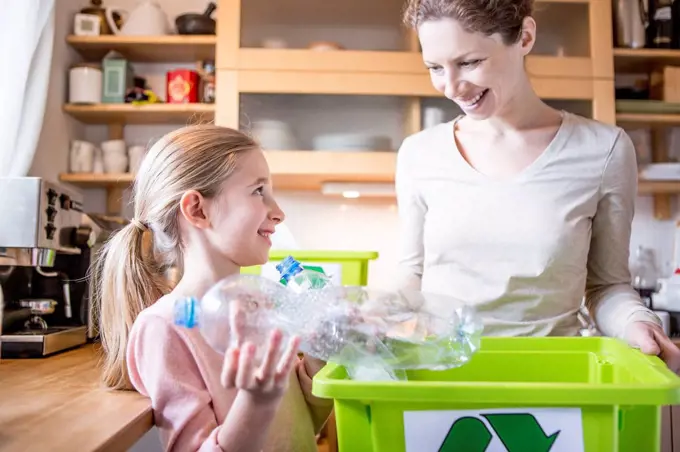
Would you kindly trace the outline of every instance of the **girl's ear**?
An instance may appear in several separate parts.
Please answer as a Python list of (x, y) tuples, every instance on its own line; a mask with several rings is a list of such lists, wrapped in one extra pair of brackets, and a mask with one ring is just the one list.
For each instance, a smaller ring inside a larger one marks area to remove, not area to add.
[(198, 192), (194, 190), (189, 190), (183, 194), (180, 200), (180, 210), (182, 215), (189, 223), (198, 228), (206, 228), (210, 226), (210, 223), (207, 212), (207, 203), (204, 197)]

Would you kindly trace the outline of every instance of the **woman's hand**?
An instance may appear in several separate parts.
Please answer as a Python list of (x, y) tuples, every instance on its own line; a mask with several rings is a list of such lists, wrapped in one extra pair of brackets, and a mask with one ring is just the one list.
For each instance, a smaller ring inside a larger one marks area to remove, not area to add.
[(639, 348), (644, 354), (659, 356), (673, 372), (680, 375), (680, 349), (669, 339), (660, 326), (651, 322), (637, 321), (631, 323), (626, 329), (625, 334), (625, 338), (631, 347)]
[(255, 401), (263, 402), (275, 401), (281, 398), (287, 388), (289, 376), (293, 368), (298, 361), (297, 352), (300, 340), (297, 336), (290, 339), (285, 350), (281, 353), (283, 338), (283, 333), (279, 329), (272, 331), (267, 350), (260, 366), (255, 366), (256, 345), (251, 342), (246, 342), (240, 347), (232, 347), (226, 352), (221, 379), (222, 384), (227, 388), (237, 388), (243, 391), (247, 391)]

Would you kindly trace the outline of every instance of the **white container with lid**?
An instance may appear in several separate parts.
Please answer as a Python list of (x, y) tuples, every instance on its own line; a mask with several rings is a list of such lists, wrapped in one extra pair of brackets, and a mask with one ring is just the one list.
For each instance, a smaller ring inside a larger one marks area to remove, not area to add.
[(102, 100), (102, 79), (103, 79), (101, 67), (95, 64), (84, 63), (73, 66), (69, 72), (69, 103), (76, 104), (99, 104)]

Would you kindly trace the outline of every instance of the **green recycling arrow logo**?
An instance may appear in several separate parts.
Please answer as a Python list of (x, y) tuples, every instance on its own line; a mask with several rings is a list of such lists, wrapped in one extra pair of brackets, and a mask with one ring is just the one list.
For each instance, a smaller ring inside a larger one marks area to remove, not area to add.
[[(544, 432), (534, 415), (527, 413), (482, 414), (488, 422), (505, 447), (508, 452), (549, 452), (561, 431), (555, 432), (549, 436)], [(439, 448), (439, 452), (485, 452), (490, 444), (493, 437), (486, 424), (480, 419), (473, 417), (462, 417), (453, 423), (446, 437)]]

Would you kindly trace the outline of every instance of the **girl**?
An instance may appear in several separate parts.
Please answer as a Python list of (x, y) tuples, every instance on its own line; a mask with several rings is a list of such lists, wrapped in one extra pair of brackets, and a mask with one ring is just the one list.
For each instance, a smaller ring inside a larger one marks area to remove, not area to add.
[(647, 353), (660, 355), (674, 371), (680, 370), (680, 352), (663, 332), (658, 317), (643, 305), (631, 286), (627, 260), (637, 184), (636, 156), (631, 140), (622, 129), (549, 107), (537, 96), (525, 69), (524, 59), (537, 40), (532, 0), (410, 0), (403, 19), (418, 32), (423, 57), (434, 87), (459, 106), (464, 115), (406, 138), (399, 152), (396, 181), (403, 236), (401, 267), (407, 285), (471, 301), (484, 317), (486, 334), (514, 336), (578, 335), (580, 326), (577, 316), (583, 296), (602, 333), (623, 339)]
[[(315, 436), (330, 415), (333, 401), (317, 399), (311, 393), (311, 379), (324, 363), (306, 358), (299, 360), (296, 355), (298, 339), (293, 337), (284, 350), (280, 332), (275, 332), (269, 340), (268, 357), (259, 369), (253, 368), (254, 344), (244, 344), (222, 356), (211, 348), (196, 329), (182, 328), (173, 324), (173, 304), (178, 297), (201, 296), (220, 279), (239, 272), (241, 267), (263, 264), (267, 261), (271, 243), (270, 236), (285, 216), (273, 198), (269, 170), (264, 155), (253, 140), (235, 130), (215, 126), (203, 125), (179, 129), (165, 136), (150, 149), (141, 166), (133, 186), (134, 219), (105, 245), (93, 271), (93, 298), (99, 308), (101, 338), (104, 352), (103, 377), (109, 387), (119, 389), (135, 389), (151, 399), (156, 424), (166, 451), (267, 451), (316, 452)], [(169, 266), (177, 266), (183, 274), (173, 289), (163, 275)]]

